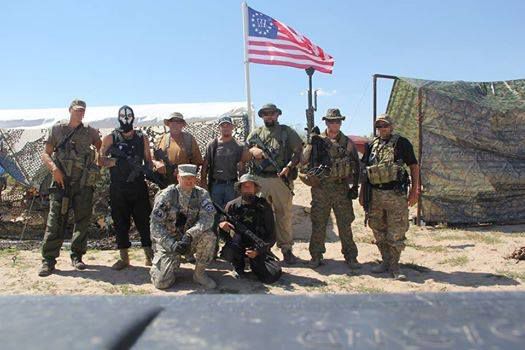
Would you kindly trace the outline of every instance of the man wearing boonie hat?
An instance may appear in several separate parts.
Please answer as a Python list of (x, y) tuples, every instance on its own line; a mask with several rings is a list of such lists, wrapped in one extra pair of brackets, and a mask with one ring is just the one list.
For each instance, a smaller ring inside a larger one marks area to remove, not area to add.
[(60, 122), (52, 127), (45, 144), (45, 148), (42, 154), (42, 159), (44, 164), (52, 174), (53, 181), (49, 189), (50, 204), (46, 227), (41, 249), (42, 257), (42, 265), (38, 273), (40, 277), (48, 276), (53, 273), (58, 256), (64, 239), (70, 208), (74, 210), (74, 230), (71, 242), (71, 252), (70, 256), (72, 265), (76, 270), (84, 270), (86, 266), (82, 259), (87, 249), (87, 234), (92, 212), (92, 205), (93, 193), (99, 170), (95, 163), (95, 152), (92, 146), (98, 151), (102, 145), (98, 130), (82, 123), (87, 105), (84, 101), (76, 99), (71, 102), (69, 109), (70, 117), (68, 122)]
[(182, 113), (174, 112), (168, 118), (164, 119), (164, 125), (169, 128), (169, 132), (163, 135), (156, 146), (154, 153), (153, 165), (158, 173), (163, 175), (166, 182), (170, 184), (177, 184), (177, 166), (180, 164), (194, 164), (199, 166), (203, 164), (202, 156), (195, 138), (189, 133), (182, 130), (187, 124)]
[[(281, 249), (285, 263), (292, 265), (296, 263), (297, 259), (291, 250), (294, 242), (292, 228), (292, 214), (293, 182), (297, 176), (297, 166), (300, 161), (302, 153), (302, 140), (294, 129), (277, 121), (282, 112), (275, 104), (269, 103), (262, 106), (257, 115), (264, 120), (264, 125), (253, 130), (246, 140), (250, 145), (250, 152), (254, 159), (255, 167), (262, 194), (272, 205), (275, 213), (276, 223), (277, 246)], [(266, 159), (262, 150), (256, 143), (261, 143), (272, 152), (277, 168)]]
[[(371, 271), (377, 273), (389, 272), (393, 278), (400, 280), (408, 279), (401, 271), (399, 265), (400, 256), (405, 246), (405, 234), (409, 227), (408, 216), (408, 207), (416, 203), (419, 195), (418, 191), (419, 171), (418, 163), (414, 153), (412, 145), (409, 140), (393, 132), (393, 121), (386, 113), (376, 117), (375, 127), (380, 135), (374, 139), (365, 153), (368, 157), (363, 157), (363, 162), (366, 167), (366, 179), (372, 187), (371, 200), (369, 206), (369, 225), (373, 232), (375, 240), (381, 254), (382, 263)], [(407, 199), (407, 192), (410, 181), (405, 166), (410, 169), (410, 178), (412, 183)], [(362, 190), (359, 198), (362, 206), (364, 194)]]
[(159, 289), (166, 289), (172, 286), (176, 279), (176, 273), (180, 264), (182, 256), (194, 254), (196, 260), (193, 280), (208, 289), (217, 287), (215, 281), (206, 274), (205, 269), (213, 258), (216, 240), (215, 234), (211, 231), (214, 219), (215, 209), (207, 191), (200, 187), (196, 186), (197, 166), (192, 164), (181, 164), (178, 168), (178, 184), (169, 186), (157, 194), (151, 216), (151, 237), (154, 243), (155, 254), (150, 272), (151, 280), (155, 287)]
[[(325, 241), (327, 225), (332, 208), (336, 218), (339, 235), (345, 260), (351, 268), (358, 268), (358, 250), (353, 238), (351, 225), (355, 218), (351, 200), (358, 198), (359, 172), (359, 159), (355, 145), (349, 138), (340, 131), (342, 123), (345, 119), (341, 114), (340, 109), (328, 109), (326, 115), (322, 118), (325, 122), (327, 128), (320, 136), (326, 145), (330, 167), (325, 173), (320, 176), (317, 185), (311, 187), (311, 214), (312, 232), (310, 240), (309, 249), (311, 256), (310, 267), (315, 268), (322, 264), (323, 255), (325, 251)], [(312, 156), (311, 144), (305, 148), (303, 162), (309, 163)]]
[(233, 274), (234, 278), (241, 278), (245, 276), (245, 259), (248, 258), (251, 270), (262, 283), (272, 283), (278, 280), (283, 272), (271, 250), (276, 241), (274, 217), (271, 205), (263, 198), (255, 196), (260, 190), (260, 186), (255, 176), (251, 174), (243, 174), (236, 186), (241, 195), (227, 204), (225, 210), (230, 215), (238, 220), (267, 244), (267, 249), (254, 248), (254, 242), (248, 237), (237, 231), (234, 225), (223, 217), (219, 225), (221, 231), (225, 232), (226, 242), (221, 252), (221, 256), (232, 263), (234, 269)]

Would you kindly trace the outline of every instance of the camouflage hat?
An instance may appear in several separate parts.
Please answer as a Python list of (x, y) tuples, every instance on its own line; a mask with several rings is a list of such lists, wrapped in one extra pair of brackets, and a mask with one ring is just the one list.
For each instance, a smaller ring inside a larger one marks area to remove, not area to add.
[(77, 110), (82, 109), (86, 110), (86, 104), (84, 101), (77, 99), (76, 99), (71, 102), (69, 109)]
[(178, 175), (183, 176), (197, 176), (197, 166), (193, 164), (181, 164), (177, 166), (178, 171)]
[(277, 112), (279, 116), (280, 114), (281, 116), (282, 112), (275, 104), (271, 103), (267, 103), (260, 108), (258, 112), (259, 117), (263, 118), (263, 112), (269, 111), (273, 112)]
[(241, 176), (238, 182), (236, 182), (235, 186), (237, 191), (240, 191), (241, 184), (247, 182), (252, 182), (255, 184), (256, 188), (256, 192), (259, 192), (261, 187), (261, 186), (257, 180), (257, 178), (252, 174), (246, 173)]
[(341, 115), (341, 113), (339, 109), (335, 108), (333, 109), (328, 109), (325, 116), (321, 119), (324, 120), (345, 120), (346, 117)]
[(390, 116), (386, 114), (382, 114), (376, 117), (375, 126), (377, 126), (378, 122), (382, 122), (386, 123), (390, 125), (393, 125), (393, 122)]
[(170, 121), (177, 120), (181, 120), (186, 124), (187, 124), (185, 120), (184, 121), (184, 116), (179, 112), (173, 112), (175, 113), (171, 113), (169, 117), (165, 119), (164, 118), (164, 123), (167, 127)]
[(222, 116), (224, 117), (219, 118), (218, 123), (219, 127), (221, 124), (228, 123), (233, 125), (233, 121), (231, 117), (227, 116)]

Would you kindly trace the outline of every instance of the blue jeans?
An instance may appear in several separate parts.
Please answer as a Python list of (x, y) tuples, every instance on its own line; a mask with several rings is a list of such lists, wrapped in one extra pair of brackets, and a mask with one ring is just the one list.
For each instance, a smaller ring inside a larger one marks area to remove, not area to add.
[(233, 183), (229, 183), (219, 184), (212, 184), (212, 189), (210, 195), (212, 200), (223, 208), (225, 207), (227, 203), (235, 198), (235, 192)]
[[(210, 194), (212, 201), (213, 201), (224, 209), (227, 203), (235, 198), (235, 192), (233, 183), (227, 183), (219, 184), (217, 183), (212, 185), (211, 193)], [(216, 214), (214, 220), (214, 224), (212, 229), (214, 233), (218, 234), (218, 226), (219, 214)]]

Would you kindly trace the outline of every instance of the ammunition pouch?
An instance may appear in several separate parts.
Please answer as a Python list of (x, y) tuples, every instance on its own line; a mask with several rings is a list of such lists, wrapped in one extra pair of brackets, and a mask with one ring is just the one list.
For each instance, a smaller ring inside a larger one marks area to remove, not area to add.
[(319, 177), (315, 176), (316, 175), (309, 174), (301, 168), (301, 172), (299, 174), (299, 179), (306, 185), (312, 187), (316, 187), (320, 186), (320, 181)]
[[(93, 164), (90, 164), (84, 172), (85, 175), (86, 173), (85, 181), (83, 184), (84, 186), (93, 187), (94, 187), (100, 178), (100, 169), (97, 165)], [(82, 186), (82, 181), (81, 184)]]
[(372, 185), (379, 185), (394, 182), (399, 180), (399, 176), (404, 170), (402, 167), (396, 164), (385, 164), (384, 163), (366, 167), (367, 174), (369, 181)]
[(73, 172), (74, 160), (70, 159), (58, 159), (59, 164), (59, 168), (63, 171), (65, 176), (67, 177), (71, 177)]

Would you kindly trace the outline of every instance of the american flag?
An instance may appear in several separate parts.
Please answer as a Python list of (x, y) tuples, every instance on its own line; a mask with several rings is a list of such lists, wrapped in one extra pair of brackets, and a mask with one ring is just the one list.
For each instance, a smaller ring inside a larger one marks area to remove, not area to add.
[(285, 24), (275, 19), (253, 9), (248, 6), (248, 41), (247, 45), (248, 53), (248, 61), (252, 63), (275, 65), (281, 65), (304, 69), (312, 67), (317, 71), (331, 74), (333, 69), (334, 59), (321, 48), (317, 46), (304, 36)]

